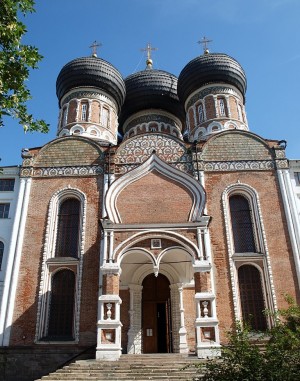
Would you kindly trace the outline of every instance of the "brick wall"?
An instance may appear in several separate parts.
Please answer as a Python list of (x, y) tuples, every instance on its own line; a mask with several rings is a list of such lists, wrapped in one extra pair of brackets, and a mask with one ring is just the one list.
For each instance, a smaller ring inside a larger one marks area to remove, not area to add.
[(153, 171), (140, 179), (127, 186), (119, 195), (117, 201), (117, 206), (123, 223), (159, 223), (168, 222), (168, 223), (188, 221), (189, 214), (192, 206), (192, 198), (187, 189), (179, 184), (172, 181)]
[(98, 297), (99, 248), (100, 242), (98, 219), (100, 215), (101, 201), (98, 195), (102, 193), (102, 179), (94, 177), (88, 178), (67, 178), (33, 179), (27, 219), (25, 229), (24, 243), (22, 253), (13, 321), (10, 344), (15, 345), (21, 344), (26, 345), (32, 344), (34, 339), (36, 323), (38, 294), (40, 285), (42, 260), (49, 203), (52, 196), (58, 190), (68, 187), (78, 189), (87, 195), (87, 207), (84, 254), (83, 263), (81, 298), (80, 337), (81, 345), (90, 345), (96, 342), (97, 301)]

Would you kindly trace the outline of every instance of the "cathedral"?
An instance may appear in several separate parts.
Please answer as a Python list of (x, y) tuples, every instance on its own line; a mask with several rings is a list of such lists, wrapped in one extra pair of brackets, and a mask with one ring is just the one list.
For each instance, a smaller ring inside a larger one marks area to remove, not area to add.
[(59, 106), (57, 137), (42, 147), (23, 150), (17, 211), (18, 220), (15, 247), (7, 266), (7, 274), (3, 292), (0, 323), (1, 345), (16, 358), (39, 362), (46, 361), (56, 367), (93, 346), (95, 359), (115, 361), (123, 354), (178, 353), (204, 358), (215, 356), (226, 341), (226, 334), (238, 320), (248, 324), (253, 331), (264, 331), (273, 325), (272, 312), (286, 306), (286, 293), (299, 302), (298, 257), (292, 242), (282, 196), (282, 189), (289, 166), (284, 141), (266, 139), (249, 130), (245, 109), (246, 75), (240, 63), (228, 55), (208, 51), (188, 62), (177, 77), (169, 72), (155, 69), (150, 54), (152, 48), (148, 45), (148, 56), (145, 69), (123, 78), (117, 68), (95, 54), (75, 59), (65, 65), (57, 75), (56, 90)]

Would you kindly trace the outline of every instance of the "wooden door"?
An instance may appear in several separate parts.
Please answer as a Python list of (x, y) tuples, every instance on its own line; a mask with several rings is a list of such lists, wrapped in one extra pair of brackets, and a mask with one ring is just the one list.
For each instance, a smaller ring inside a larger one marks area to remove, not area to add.
[(157, 353), (157, 311), (155, 302), (144, 302), (143, 309), (143, 353)]
[(170, 297), (169, 282), (165, 276), (161, 275), (155, 276), (151, 274), (144, 279), (143, 286), (142, 329), (143, 327), (143, 353), (166, 353), (171, 352), (172, 343), (170, 339), (171, 335)]

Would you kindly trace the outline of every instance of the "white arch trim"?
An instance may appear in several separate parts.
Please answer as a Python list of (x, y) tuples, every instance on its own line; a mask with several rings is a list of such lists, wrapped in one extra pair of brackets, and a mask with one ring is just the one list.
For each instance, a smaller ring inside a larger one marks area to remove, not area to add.
[(117, 199), (122, 190), (127, 186), (155, 170), (164, 176), (184, 186), (192, 194), (193, 200), (193, 204), (189, 216), (189, 221), (199, 221), (201, 217), (205, 203), (206, 195), (203, 188), (193, 177), (169, 165), (163, 161), (154, 153), (142, 165), (125, 174), (114, 182), (109, 189), (106, 195), (105, 202), (107, 213), (110, 220), (115, 223), (122, 223), (121, 218), (117, 209)]
[(185, 250), (192, 257), (193, 265), (195, 261), (200, 255), (199, 248), (191, 241), (185, 237), (175, 232), (171, 231), (162, 231), (156, 230), (158, 231), (145, 231), (139, 232), (128, 238), (117, 246), (114, 251), (113, 258), (116, 259), (116, 255), (119, 253), (117, 262), (120, 263), (119, 258), (121, 258), (124, 252), (130, 249), (131, 250), (135, 248), (132, 246), (146, 238), (145, 235), (150, 233), (152, 238), (167, 238), (172, 239), (176, 242), (182, 244), (181, 248)]

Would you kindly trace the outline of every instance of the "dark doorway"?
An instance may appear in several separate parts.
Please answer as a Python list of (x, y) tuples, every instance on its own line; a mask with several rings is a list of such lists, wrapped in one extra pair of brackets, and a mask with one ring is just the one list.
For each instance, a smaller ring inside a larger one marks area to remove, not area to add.
[(170, 293), (170, 284), (167, 278), (160, 274), (156, 277), (152, 274), (146, 277), (143, 282), (142, 306), (142, 317), (143, 339), (143, 353), (168, 353), (172, 352), (171, 322)]

